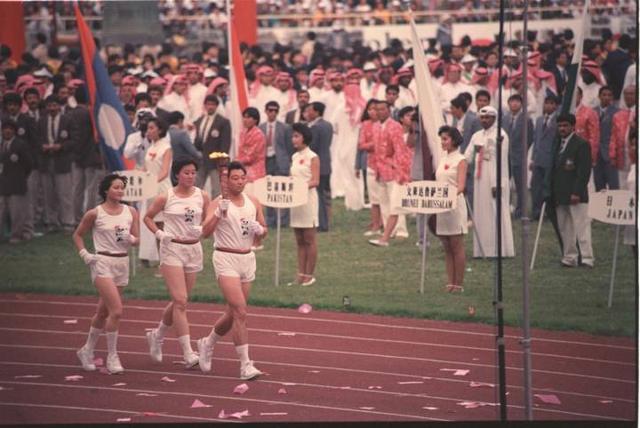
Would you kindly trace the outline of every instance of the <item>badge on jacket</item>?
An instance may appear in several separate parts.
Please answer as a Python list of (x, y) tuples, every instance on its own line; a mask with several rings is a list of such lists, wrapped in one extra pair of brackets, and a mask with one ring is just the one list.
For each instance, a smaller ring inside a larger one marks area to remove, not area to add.
[(566, 171), (571, 171), (576, 169), (573, 159), (566, 159), (565, 163), (564, 168)]
[(211, 132), (211, 137), (216, 138), (218, 138), (220, 135), (219, 131), (217, 129), (213, 129)]
[(23, 136), (26, 132), (24, 128), (22, 127), (20, 127), (17, 132), (17, 133), (19, 136)]
[(65, 139), (68, 138), (68, 132), (66, 130), (62, 130), (60, 133), (61, 138)]

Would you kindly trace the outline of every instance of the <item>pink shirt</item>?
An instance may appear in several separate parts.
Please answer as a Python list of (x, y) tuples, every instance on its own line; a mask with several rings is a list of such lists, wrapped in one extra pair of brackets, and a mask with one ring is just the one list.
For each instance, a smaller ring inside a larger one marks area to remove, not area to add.
[(591, 148), (592, 165), (595, 166), (597, 160), (597, 156), (599, 148), (600, 137), (599, 120), (598, 114), (592, 109), (581, 104), (576, 110), (576, 123), (575, 130), (576, 134), (587, 141)]
[(388, 118), (385, 122), (381, 124), (381, 134), (375, 149), (376, 153), (377, 171), (379, 180), (384, 182), (395, 181), (401, 184), (408, 182), (410, 177), (410, 168), (412, 157), (412, 152), (405, 142), (404, 137), (404, 132), (402, 126), (395, 120)]
[(367, 151), (367, 166), (375, 171), (377, 169), (375, 148), (380, 135), (381, 128), (379, 122), (374, 122), (370, 120), (365, 120), (361, 126), (358, 144), (358, 149), (361, 150)]
[(258, 127), (255, 126), (250, 129), (243, 129), (240, 134), (239, 141), (238, 156), (236, 160), (242, 163), (247, 170), (247, 181), (252, 182), (262, 177), (266, 176), (266, 140), (264, 134)]

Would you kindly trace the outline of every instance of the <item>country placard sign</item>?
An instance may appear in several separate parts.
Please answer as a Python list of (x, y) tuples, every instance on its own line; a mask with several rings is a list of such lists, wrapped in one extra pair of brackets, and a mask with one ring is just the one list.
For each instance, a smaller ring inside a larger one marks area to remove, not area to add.
[(304, 180), (288, 176), (273, 176), (269, 175), (254, 181), (254, 192), (260, 203), (266, 206), (274, 208), (289, 208), (306, 204), (307, 203), (308, 193), (308, 185)]
[(636, 220), (635, 215), (635, 196), (633, 192), (628, 190), (605, 190), (607, 191), (594, 192), (589, 194), (588, 214), (590, 218), (600, 221), (604, 223), (619, 225), (634, 225)]
[(131, 202), (137, 202), (155, 197), (158, 193), (158, 187), (157, 178), (148, 172), (139, 170), (125, 170), (115, 172), (119, 175), (127, 177), (127, 184), (125, 188), (125, 194), (122, 201)]
[(440, 213), (452, 210), (457, 207), (457, 196), (456, 187), (443, 182), (431, 181), (418, 181), (411, 182), (397, 188), (398, 190), (392, 195), (392, 199), (394, 206), (404, 211), (425, 214), (431, 214)]

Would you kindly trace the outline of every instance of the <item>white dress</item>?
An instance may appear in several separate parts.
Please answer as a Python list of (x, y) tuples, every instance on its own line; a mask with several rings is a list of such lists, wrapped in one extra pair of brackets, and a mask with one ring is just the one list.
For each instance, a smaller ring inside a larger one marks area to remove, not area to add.
[[(458, 235), (467, 233), (467, 210), (463, 192), (457, 195), (457, 205), (456, 209), (446, 212), (437, 214), (436, 231), (437, 235), (444, 236)], [(448, 153), (444, 153), (436, 171), (436, 181), (442, 182), (446, 182), (451, 185), (457, 186), (457, 178), (459, 163), (465, 159), (464, 155), (457, 150)]]
[[(308, 199), (306, 204), (299, 206), (290, 208), (290, 227), (295, 228), (313, 228), (319, 226), (318, 213), (318, 197), (316, 188), (308, 188)], [(310, 181), (312, 176), (311, 167), (311, 163), (312, 159), (318, 156), (308, 147), (293, 154), (290, 175), (293, 177), (299, 178), (306, 182)]]

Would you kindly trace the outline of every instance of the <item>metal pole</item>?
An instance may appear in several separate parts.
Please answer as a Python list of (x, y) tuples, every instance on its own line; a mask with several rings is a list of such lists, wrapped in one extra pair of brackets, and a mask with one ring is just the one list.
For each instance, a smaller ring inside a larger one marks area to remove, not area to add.
[(504, 422), (507, 418), (506, 383), (506, 369), (504, 335), (504, 326), (502, 292), (502, 177), (502, 136), (501, 132), (502, 122), (502, 94), (503, 80), (502, 76), (504, 41), (505, 0), (500, 0), (499, 39), (499, 58), (497, 72), (499, 73), (498, 100), (497, 134), (496, 141), (496, 157), (497, 161), (496, 170), (497, 177), (496, 202), (496, 245), (497, 249), (496, 266), (496, 281), (494, 307), (496, 311), (498, 332), (497, 331), (496, 342), (498, 357), (499, 396), (500, 408), (500, 420)]
[(275, 287), (279, 286), (279, 272), (280, 250), (280, 239), (281, 227), (280, 208), (276, 209), (277, 220), (276, 243), (276, 247), (275, 270)]
[(533, 420), (531, 384), (532, 380), (531, 371), (531, 346), (529, 305), (530, 297), (529, 283), (528, 248), (530, 220), (527, 215), (527, 204), (528, 160), (528, 123), (529, 125), (527, 80), (528, 74), (528, 16), (529, 0), (524, 0), (523, 25), (522, 77), (524, 90), (522, 95), (523, 99), (522, 107), (524, 123), (522, 131), (522, 166), (521, 187), (518, 191), (521, 197), (521, 212), (522, 234), (521, 244), (522, 258), (523, 292), (522, 338), (520, 342), (523, 349), (523, 400), (526, 420)]
[(530, 270), (533, 270), (534, 268), (536, 257), (538, 244), (540, 236), (541, 229), (546, 208), (546, 201), (544, 201), (541, 208), (540, 216), (538, 222), (536, 237), (532, 254), (530, 265)]
[[(426, 214), (423, 214), (424, 218), (422, 228), (423, 235), (422, 244), (422, 251), (421, 270), (420, 293), (424, 295), (424, 287), (426, 267), (427, 238), (427, 227), (428, 219)], [(422, 214), (417, 214), (420, 215)]]
[(478, 232), (476, 226), (477, 225), (473, 211), (466, 195), (465, 196), (465, 202), (466, 204), (472, 220), (472, 224), (475, 237), (483, 259), (486, 258)]
[(620, 226), (616, 224), (615, 240), (613, 258), (611, 277), (610, 284), (608, 300), (608, 308), (612, 308), (612, 302), (614, 286), (615, 277), (617, 261), (617, 257), (619, 244), (619, 238)]

